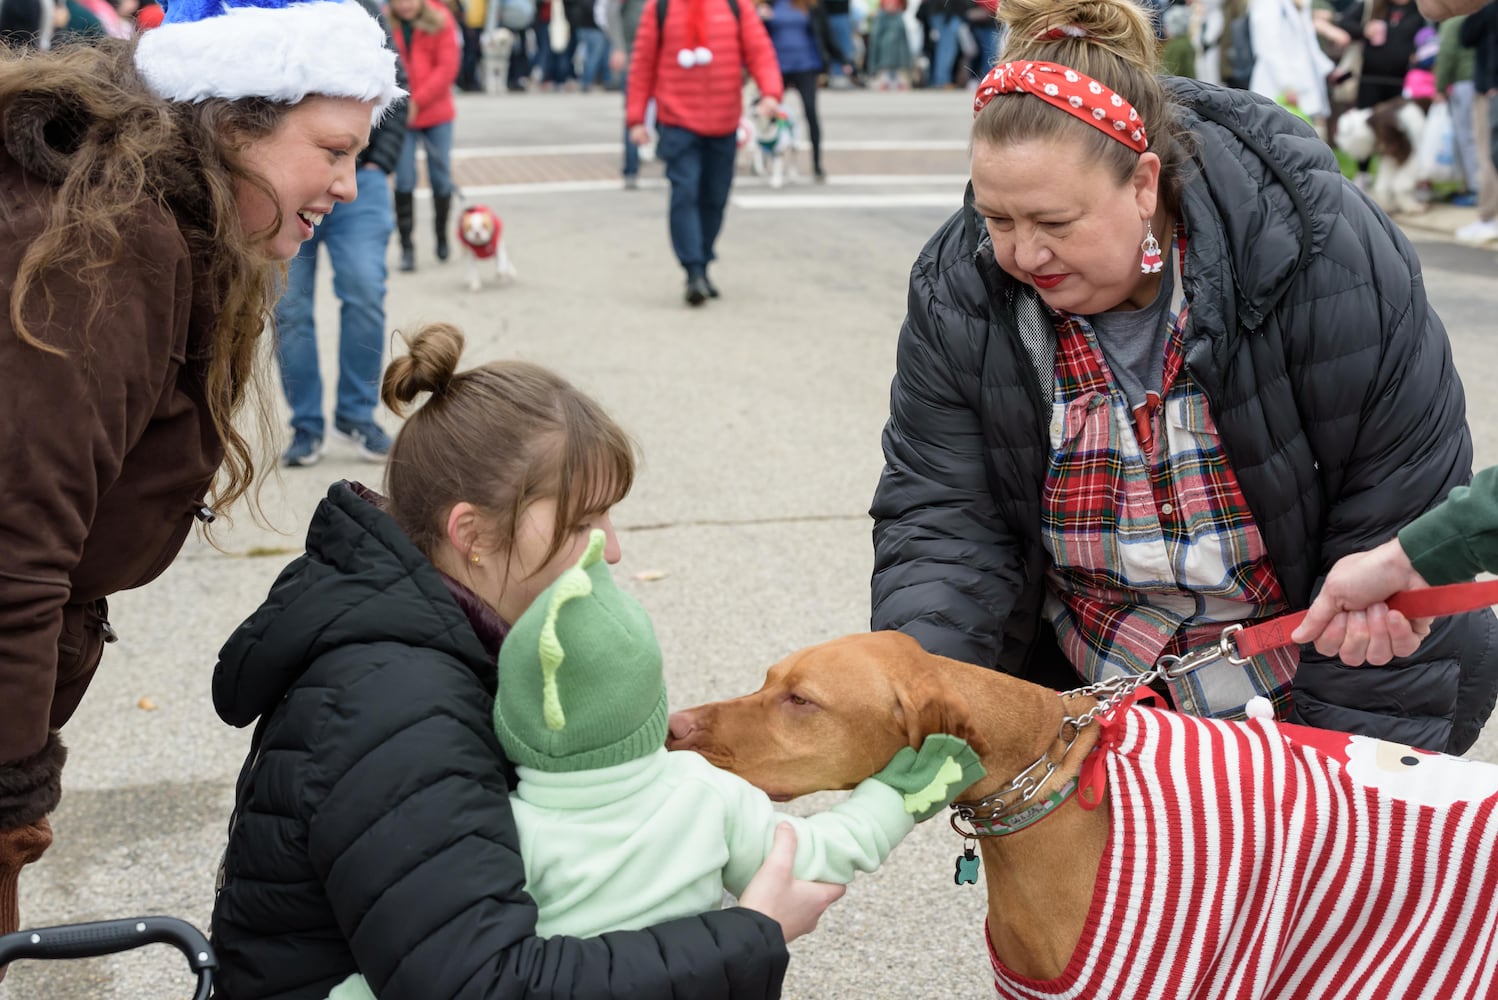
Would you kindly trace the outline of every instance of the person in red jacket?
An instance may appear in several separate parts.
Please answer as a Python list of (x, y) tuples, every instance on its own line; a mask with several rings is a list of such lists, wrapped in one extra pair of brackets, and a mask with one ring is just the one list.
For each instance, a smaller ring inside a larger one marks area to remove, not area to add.
[(390, 0), (385, 10), (395, 44), (409, 81), (408, 126), (395, 177), (395, 211), (401, 246), (400, 271), (415, 270), (414, 225), (415, 152), (418, 141), (425, 147), (428, 177), (432, 187), (437, 259), (446, 261), (449, 251), (447, 224), (452, 199), (451, 156), (455, 106), (452, 94), (460, 66), (460, 42), (455, 20), (440, 0)]
[(672, 248), (687, 274), (685, 300), (693, 307), (720, 293), (706, 275), (733, 180), (737, 129), (741, 116), (741, 74), (746, 66), (759, 88), (761, 111), (768, 114), (779, 106), (783, 85), (774, 50), (753, 4), (739, 0), (673, 0), (659, 13), (656, 0), (647, 0), (639, 24), (629, 72), (626, 113), (632, 142), (643, 145), (651, 138), (644, 124), (647, 102), (656, 100), (658, 129), (657, 154), (665, 163), (671, 190), (669, 218)]

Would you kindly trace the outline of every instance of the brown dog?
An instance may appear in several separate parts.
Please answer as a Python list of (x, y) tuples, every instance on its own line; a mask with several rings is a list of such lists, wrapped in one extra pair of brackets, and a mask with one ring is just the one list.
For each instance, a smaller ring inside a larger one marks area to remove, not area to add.
[[(696, 751), (783, 799), (825, 788), (846, 789), (878, 770), (896, 751), (939, 731), (963, 737), (978, 751), (989, 774), (953, 805), (980, 835), (996, 986), (1004, 997), (1077, 996), (1129, 1000), (1137, 996), (1296, 1000), (1361, 997), (1490, 999), (1498, 995), (1498, 906), (1498, 767), (1356, 736), (1274, 722), (1254, 707), (1247, 722), (1203, 719), (1128, 703), (1087, 722), (1095, 698), (1056, 692), (925, 652), (907, 636), (887, 632), (846, 637), (796, 652), (771, 669), (763, 689), (752, 695), (675, 714), (671, 721), (671, 747)], [(1014, 778), (1033, 767), (1044, 778), (1036, 795), (1020, 799)], [(999, 791), (1002, 805), (979, 801)]]
[[(971, 802), (999, 789), (1043, 754), (1060, 754), (1062, 716), (1082, 714), (1096, 700), (1079, 696), (1065, 702), (1053, 691), (1002, 674), (925, 652), (915, 640), (899, 632), (878, 632), (840, 638), (796, 652), (770, 669), (763, 687), (754, 694), (672, 714), (669, 748), (694, 750), (782, 801), (824, 789), (847, 789), (880, 770), (903, 745), (918, 748), (928, 733), (949, 733), (966, 739), (980, 755), (988, 775), (961, 797)], [(989, 901), (988, 934), (999, 957), (1014, 971), (1038, 979), (1051, 979), (1065, 968), (1083, 932), (1109, 827), (1108, 806), (1085, 812), (1071, 799), (1038, 826), (1003, 837), (979, 839)], [(1089, 727), (1045, 785), (1048, 792), (1076, 775), (1097, 734)]]

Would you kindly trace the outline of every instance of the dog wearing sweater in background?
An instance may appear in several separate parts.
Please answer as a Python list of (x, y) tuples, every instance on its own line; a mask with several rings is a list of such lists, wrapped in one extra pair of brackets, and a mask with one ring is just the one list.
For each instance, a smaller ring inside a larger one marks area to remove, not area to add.
[(486, 205), (476, 204), (465, 208), (458, 220), (458, 234), (461, 243), (468, 252), (468, 285), (471, 291), (478, 292), (481, 287), (480, 262), (491, 258), (495, 261), (496, 273), (501, 282), (514, 279), (519, 275), (508, 257), (502, 238), (502, 222), (495, 212)]

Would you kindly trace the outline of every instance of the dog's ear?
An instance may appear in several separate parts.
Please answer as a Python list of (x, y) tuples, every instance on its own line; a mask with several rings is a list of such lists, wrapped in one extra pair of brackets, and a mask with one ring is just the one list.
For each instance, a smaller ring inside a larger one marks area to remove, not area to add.
[(895, 685), (897, 719), (904, 725), (908, 746), (918, 750), (927, 735), (945, 733), (965, 740), (981, 756), (984, 751), (982, 736), (975, 731), (966, 698), (951, 686), (944, 675), (922, 671), (918, 662), (913, 661), (906, 664)]

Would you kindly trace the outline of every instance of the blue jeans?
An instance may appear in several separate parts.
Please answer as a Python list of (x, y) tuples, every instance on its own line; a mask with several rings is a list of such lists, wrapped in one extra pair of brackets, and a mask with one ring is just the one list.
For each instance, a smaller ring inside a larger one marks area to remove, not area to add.
[(595, 83), (606, 83), (605, 75), (611, 45), (605, 32), (598, 28), (579, 28), (576, 33), (582, 63), (581, 80), (581, 90), (588, 93)]
[(980, 24), (969, 23), (969, 27), (978, 48), (978, 70), (976, 76), (980, 81), (996, 63), (999, 38), (999, 29), (990, 19)]
[(624, 158), (622, 174), (626, 177), (634, 177), (638, 176), (640, 165), (639, 147), (630, 140), (630, 129), (627, 119), (628, 93), (627, 89), (628, 69), (627, 64), (622, 77), (621, 96), (626, 109), (626, 116), (624, 128)]
[(933, 14), (930, 18), (930, 26), (937, 34), (937, 41), (932, 59), (933, 64), (930, 68), (929, 86), (942, 87), (952, 83), (955, 64), (959, 51), (959, 35), (963, 20), (955, 14)]
[(358, 194), (354, 201), (336, 204), (290, 262), (285, 293), (276, 305), (277, 346), (283, 390), (292, 412), (292, 428), (324, 437), (323, 397), (314, 314), (314, 295), (318, 248), (325, 243), (333, 270), (333, 289), (341, 303), (338, 383), (335, 416), (341, 423), (371, 423), (378, 400), (385, 333), (386, 247), (394, 225), (389, 179), (381, 168), (369, 166), (357, 170)]
[(426, 151), (428, 179), (434, 196), (451, 196), (453, 189), (451, 174), (451, 160), (453, 123), (450, 121), (423, 129), (408, 129), (405, 135), (404, 143), (395, 173), (395, 191), (405, 194), (414, 192), (416, 182), (416, 145), (419, 140)]
[(674, 252), (689, 275), (704, 273), (708, 263), (715, 259), (714, 244), (721, 229), (724, 211), (732, 185), (737, 147), (735, 134), (718, 137), (701, 136), (681, 127), (660, 124), (656, 152), (666, 165), (666, 176), (670, 184), (669, 228)]
[[(838, 47), (842, 51), (845, 61), (849, 64), (854, 64), (855, 58), (854, 41), (850, 14), (828, 14), (829, 30)], [(836, 77), (844, 75), (842, 64), (834, 57), (828, 71), (830, 76)]]

